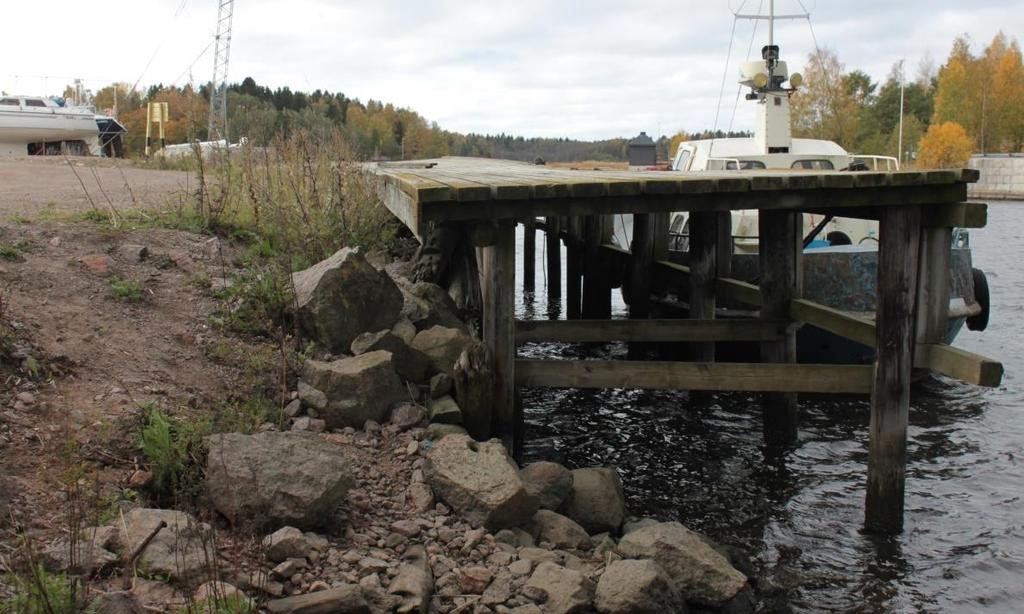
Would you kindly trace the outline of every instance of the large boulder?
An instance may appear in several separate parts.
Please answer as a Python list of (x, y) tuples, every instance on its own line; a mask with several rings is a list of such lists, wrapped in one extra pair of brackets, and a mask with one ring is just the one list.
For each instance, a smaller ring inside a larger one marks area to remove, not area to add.
[[(150, 577), (159, 576), (178, 583), (189, 583), (203, 578), (209, 574), (209, 561), (216, 557), (215, 546), (212, 530), (207, 524), (197, 522), (190, 514), (174, 510), (137, 508), (129, 511), (116, 523), (120, 530), (116, 540), (117, 549), (122, 556), (133, 551), (148, 538), (153, 537), (136, 561), (136, 566), (141, 575)], [(153, 533), (162, 522), (164, 527)]]
[(734, 568), (724, 556), (717, 551), (701, 536), (677, 522), (665, 522), (644, 527), (631, 532), (619, 542), (618, 551), (623, 557), (653, 559), (665, 571), (673, 583), (687, 601), (701, 606), (718, 607), (733, 599), (747, 584), (747, 578)]
[(377, 590), (355, 584), (343, 584), (330, 589), (312, 592), (269, 601), (264, 606), (267, 612), (274, 614), (318, 614), (322, 613), (341, 614), (373, 614), (379, 612), (389, 612), (393, 610), (394, 604)]
[(349, 426), (360, 428), (368, 419), (383, 423), (393, 405), (408, 399), (409, 394), (396, 372), (393, 357), (390, 352), (379, 350), (348, 358), (327, 362), (307, 360), (304, 365), (304, 380), (314, 388), (323, 392), (327, 399), (327, 406), (318, 412), (320, 418), (326, 421), (328, 428), (334, 429)]
[(388, 275), (373, 268), (356, 249), (343, 248), (330, 257), (305, 270), (292, 274), (299, 324), (307, 335), (332, 353), (347, 351), (355, 337), (363, 332), (389, 328), (398, 320), (403, 304), (403, 294)]
[(559, 549), (589, 549), (592, 545), (590, 537), (580, 525), (571, 519), (550, 510), (540, 509), (534, 515), (531, 522), (531, 527), (538, 542), (547, 542)]
[(455, 365), (463, 351), (472, 346), (474, 341), (467, 333), (460, 329), (441, 326), (435, 326), (418, 332), (411, 345), (413, 349), (417, 350), (427, 356), (432, 367), (437, 371), (452, 375), (454, 371)]
[(529, 464), (520, 470), (520, 477), (524, 482), (528, 491), (538, 497), (541, 509), (558, 510), (572, 492), (573, 476), (571, 471), (558, 463), (542, 461)]
[(422, 353), (413, 349), (397, 335), (390, 330), (384, 330), (371, 333), (363, 333), (354, 340), (351, 347), (352, 353), (356, 355), (383, 350), (391, 353), (395, 371), (402, 377), (407, 380), (418, 383), (426, 381), (426, 374), (430, 366), (429, 359)]
[(472, 523), (494, 530), (516, 526), (527, 522), (538, 509), (537, 499), (528, 493), (518, 475), (517, 468), (500, 441), (477, 442), (465, 435), (453, 434), (436, 441), (428, 454), (424, 468), (425, 478), (436, 494)]
[(611, 562), (599, 579), (596, 590), (595, 605), (598, 612), (602, 614), (686, 614), (688, 609), (684, 599), (673, 585), (671, 580), (655, 561), (647, 559), (628, 559)]
[(234, 524), (271, 525), (292, 525), (305, 528), (331, 527), (335, 511), (354, 483), (349, 463), (338, 446), (311, 434), (299, 432), (264, 432), (251, 435), (237, 433), (213, 435), (206, 439), (209, 450), (206, 467), (206, 488), (213, 506)]
[(617, 532), (625, 520), (626, 510), (622, 484), (615, 468), (599, 467), (572, 470), (572, 492), (565, 502), (562, 513), (577, 522), (592, 534), (607, 532)]
[(466, 326), (458, 316), (457, 307), (446, 290), (436, 284), (422, 281), (415, 283), (396, 273), (393, 267), (387, 267), (388, 271), (402, 293), (403, 301), (401, 316), (410, 321), (420, 330), (437, 325), (467, 330)]
[(593, 586), (589, 579), (580, 571), (565, 568), (551, 562), (542, 562), (537, 567), (524, 587), (523, 594), (540, 603), (543, 614), (571, 614), (591, 611), (593, 600)]

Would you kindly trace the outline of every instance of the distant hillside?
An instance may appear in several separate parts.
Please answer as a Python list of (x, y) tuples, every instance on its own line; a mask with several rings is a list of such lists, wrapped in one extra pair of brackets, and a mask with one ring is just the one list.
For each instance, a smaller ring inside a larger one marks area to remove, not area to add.
[[(272, 89), (249, 77), (228, 87), (229, 130), (231, 141), (237, 141), (243, 137), (258, 145), (268, 144), (275, 136), (301, 128), (309, 130), (340, 130), (356, 156), (363, 159), (415, 159), (449, 155), (487, 157), (530, 161), (540, 158), (554, 163), (585, 160), (613, 162), (626, 160), (627, 141), (634, 136), (594, 141), (586, 141), (563, 138), (531, 138), (502, 134), (492, 135), (466, 134), (445, 130), (435, 122), (429, 122), (414, 111), (371, 99), (364, 103), (340, 93), (316, 89), (312, 92), (293, 91), (287, 87)], [(144, 145), (146, 103), (152, 101), (168, 102), (170, 118), (165, 127), (167, 143), (178, 143), (206, 139), (209, 91), (205, 85), (198, 88), (156, 85), (143, 92), (133, 91), (124, 83), (107, 86), (94, 95), (97, 108), (109, 108), (117, 100), (119, 117), (130, 131), (126, 143), (129, 152), (140, 153)], [(711, 136), (710, 132), (659, 137), (656, 142), (660, 159), (669, 159), (670, 144), (684, 139)], [(747, 134), (719, 132), (715, 136), (743, 136)], [(637, 134), (646, 126), (637, 126)]]

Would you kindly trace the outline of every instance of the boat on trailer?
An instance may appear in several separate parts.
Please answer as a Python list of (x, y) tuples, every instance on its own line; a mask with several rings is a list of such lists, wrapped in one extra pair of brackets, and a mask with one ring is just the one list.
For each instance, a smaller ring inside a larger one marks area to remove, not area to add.
[[(790, 74), (773, 39), (774, 6), (770, 1), (767, 17), (755, 16), (768, 22), (768, 44), (762, 48), (762, 59), (741, 64), (739, 84), (749, 89), (745, 100), (756, 102), (757, 112), (754, 135), (746, 138), (715, 138), (681, 142), (671, 162), (671, 170), (701, 173), (757, 172), (886, 171), (899, 170), (899, 160), (888, 156), (851, 154), (838, 144), (828, 140), (792, 138), (789, 98), (803, 85), (800, 73)], [(877, 292), (878, 228), (877, 221), (808, 214), (803, 214), (802, 296), (833, 308), (873, 319)], [(972, 266), (969, 232), (964, 229), (955, 229), (951, 257), (951, 294), (947, 340), (950, 344), (965, 325), (972, 330), (985, 330), (990, 312), (988, 286), (984, 272)], [(797, 340), (799, 361), (813, 363), (872, 362), (874, 350), (812, 326), (801, 328)], [(759, 277), (758, 246), (758, 215), (756, 210), (731, 211), (731, 229), (733, 244), (732, 277), (755, 283)], [(670, 258), (682, 263), (687, 260), (689, 222), (687, 213), (679, 212), (670, 217)], [(619, 225), (624, 235), (615, 237), (618, 243), (628, 246), (632, 219), (624, 220)], [(723, 316), (734, 316), (743, 310), (726, 306)]]
[(45, 96), (0, 95), (0, 155), (53, 155), (66, 153), (76, 155), (116, 155), (121, 151), (120, 138), (127, 131), (116, 119), (96, 114), (95, 109), (88, 106), (67, 106)]

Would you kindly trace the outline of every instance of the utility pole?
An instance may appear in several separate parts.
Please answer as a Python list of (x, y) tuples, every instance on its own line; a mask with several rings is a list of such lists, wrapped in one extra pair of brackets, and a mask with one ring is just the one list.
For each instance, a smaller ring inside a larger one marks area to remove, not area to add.
[(208, 139), (214, 141), (222, 139), (228, 140), (227, 119), (227, 80), (232, 28), (234, 0), (219, 0), (216, 35), (215, 40), (214, 70), (210, 88), (210, 110), (208, 132)]
[(905, 82), (904, 73), (904, 63), (905, 59), (901, 59), (899, 64), (900, 86), (899, 126), (898, 145), (898, 159), (901, 165), (904, 161), (903, 148), (903, 131), (904, 109), (904, 86)]

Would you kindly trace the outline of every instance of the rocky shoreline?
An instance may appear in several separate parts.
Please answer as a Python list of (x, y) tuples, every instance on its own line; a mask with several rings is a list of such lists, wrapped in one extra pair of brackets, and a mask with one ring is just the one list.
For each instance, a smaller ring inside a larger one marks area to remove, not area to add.
[[(307, 356), (279, 424), (265, 424), (252, 434), (225, 433), (207, 436), (203, 504), (197, 516), (181, 511), (144, 508), (127, 509), (112, 523), (48, 545), (43, 559), (50, 568), (95, 578), (106, 591), (92, 598), (95, 612), (186, 611), (300, 613), (329, 612), (605, 613), (680, 612), (750, 612), (754, 610), (753, 573), (743, 553), (718, 545), (678, 523), (629, 516), (618, 472), (613, 467), (568, 468), (544, 461), (519, 467), (498, 440), (483, 441), (490, 423), (486, 348), (476, 339), (445, 290), (434, 284), (409, 280), (411, 264), (365, 257), (356, 250), (345, 249), (293, 277), (298, 324), (317, 349)], [(143, 470), (131, 482), (143, 488), (148, 477)], [(244, 536), (256, 536), (243, 553)]]

